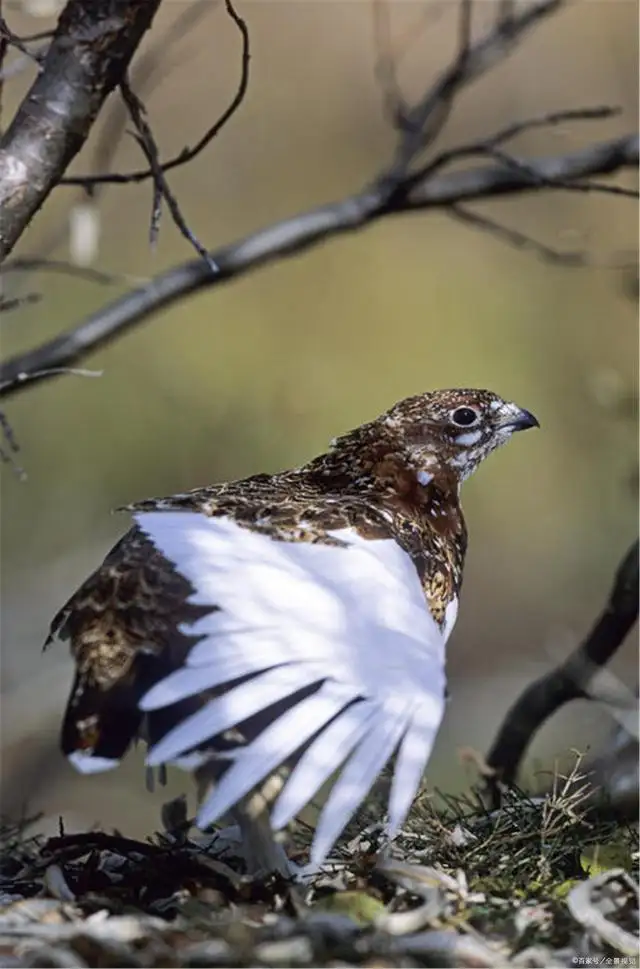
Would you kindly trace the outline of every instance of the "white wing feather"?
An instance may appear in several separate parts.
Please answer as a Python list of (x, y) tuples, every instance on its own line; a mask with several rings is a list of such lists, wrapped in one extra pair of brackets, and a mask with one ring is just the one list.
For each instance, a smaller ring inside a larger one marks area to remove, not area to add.
[(304, 687), (318, 681), (318, 673), (306, 664), (287, 664), (269, 670), (256, 679), (245, 682), (229, 690), (220, 702), (212, 701), (200, 710), (187, 718), (162, 739), (152, 750), (147, 759), (149, 766), (155, 766), (170, 761), (179, 754), (231, 728), (276, 702)]
[(371, 726), (376, 712), (372, 704), (366, 704), (361, 701), (351, 706), (330, 724), (322, 733), (303, 753), (293, 769), (285, 787), (278, 798), (272, 811), (271, 820), (274, 830), (279, 830), (287, 825), (302, 809), (317, 792), (327, 778), (346, 758)]
[[(317, 824), (312, 845), (310, 861), (313, 867), (320, 865), (339, 836), (342, 830), (370, 789), (395, 749), (406, 727), (406, 721), (401, 717), (391, 722), (385, 720), (376, 723), (354, 751), (333, 787), (325, 804)], [(407, 814), (416, 791), (412, 790), (407, 805)]]
[(334, 532), (341, 546), (277, 541), (242, 527), (231, 520), (187, 512), (149, 512), (135, 515), (139, 526), (196, 590), (190, 601), (218, 608), (182, 630), (203, 639), (189, 653), (185, 667), (160, 682), (144, 696), (140, 706), (149, 711), (246, 675), (252, 677), (215, 698), (165, 736), (149, 753), (149, 764), (171, 762), (215, 736), (304, 687), (319, 685), (317, 690), (291, 706), (248, 745), (238, 750), (230, 767), (200, 810), (198, 821), (203, 826), (214, 821), (302, 746), (311, 741), (285, 784), (271, 817), (275, 828), (284, 826), (341, 764), (345, 764), (319, 820), (311, 856), (319, 865), (395, 750), (398, 754), (390, 799), (391, 830), (398, 830), (411, 807), (443, 714), (445, 682), (445, 637), (431, 616), (414, 565), (395, 540), (364, 540), (353, 528)]
[(200, 819), (207, 824), (224, 814), (259, 781), (265, 778), (275, 770), (292, 754), (321, 729), (354, 698), (354, 688), (327, 680), (319, 691), (305, 701), (289, 709), (262, 732), (259, 744), (250, 744), (237, 754), (222, 783), (218, 785), (207, 802)]

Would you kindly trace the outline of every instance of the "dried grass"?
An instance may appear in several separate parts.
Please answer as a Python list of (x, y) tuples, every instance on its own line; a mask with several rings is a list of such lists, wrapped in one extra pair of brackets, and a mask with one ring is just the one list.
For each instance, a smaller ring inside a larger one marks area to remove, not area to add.
[[(377, 809), (374, 801), (366, 805), (324, 873), (303, 888), (273, 877), (254, 881), (244, 877), (237, 849), (216, 837), (193, 836), (182, 799), (166, 806), (163, 817), (166, 830), (143, 842), (99, 830), (44, 839), (27, 837), (31, 820), (2, 826), (0, 876), (0, 966), (8, 966), (453, 966), (515, 966), (638, 965), (637, 833), (613, 822), (588, 820), (581, 810), (585, 788), (579, 757), (569, 777), (557, 776), (552, 793), (542, 800), (517, 791), (506, 792), (501, 810), (487, 812), (477, 792), (463, 798), (423, 794), (401, 836), (390, 847), (384, 843), (382, 825), (366, 816)], [(306, 836), (300, 827), (295, 839), (303, 853)], [(597, 857), (616, 860), (613, 867), (598, 862)]]

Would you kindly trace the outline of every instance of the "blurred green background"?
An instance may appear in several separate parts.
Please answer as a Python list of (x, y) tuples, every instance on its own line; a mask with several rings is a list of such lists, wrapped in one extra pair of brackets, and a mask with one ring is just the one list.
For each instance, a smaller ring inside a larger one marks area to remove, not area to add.
[[(123, 502), (303, 462), (322, 450), (333, 436), (380, 413), (400, 397), (438, 386), (487, 386), (535, 412), (543, 428), (497, 453), (463, 489), (471, 545), (460, 619), (448, 653), (452, 696), (429, 779), (453, 790), (470, 779), (455, 752), (463, 744), (485, 751), (506, 709), (524, 685), (569, 652), (586, 631), (608, 592), (615, 566), (636, 532), (637, 506), (630, 480), (637, 458), (635, 417), (623, 419), (612, 405), (634, 393), (637, 374), (637, 309), (624, 290), (623, 274), (603, 264), (637, 248), (637, 210), (632, 200), (595, 194), (543, 192), (485, 204), (477, 209), (555, 247), (588, 250), (596, 266), (571, 270), (543, 263), (437, 213), (392, 219), (269, 266), (164, 311), (83, 365), (105, 371), (99, 380), (68, 376), (22, 394), (7, 404), (29, 479), (24, 483), (2, 466), (2, 809), (42, 809), (53, 825), (62, 813), (70, 828), (99, 821), (137, 835), (154, 828), (165, 792), (148, 796), (136, 753), (117, 773), (79, 778), (57, 753), (57, 730), (72, 672), (64, 644), (40, 654), (50, 618), (129, 524), (109, 511)], [(276, 220), (358, 190), (390, 159), (395, 144), (374, 77), (373, 7), (367, 2), (237, 0), (251, 32), (251, 79), (248, 97), (229, 127), (192, 163), (169, 176), (191, 229), (211, 249)], [(622, 118), (529, 133), (513, 146), (518, 154), (563, 153), (637, 127), (637, 3), (583, 0), (547, 20), (512, 57), (460, 98), (440, 147), (488, 135), (507, 123), (557, 110), (606, 103), (623, 106)], [(165, 158), (195, 141), (232, 98), (239, 72), (240, 40), (222, 5), (211, 0), (192, 33), (170, 31), (188, 1), (166, 0), (141, 51), (156, 65), (153, 82), (139, 88)], [(147, 244), (152, 189), (147, 185), (107, 188), (98, 199), (101, 222), (100, 268), (142, 280), (193, 255), (166, 215), (155, 254)], [(125, 290), (41, 273), (19, 283), (44, 294), (41, 303), (2, 318), (3, 357), (55, 335)], [(396, 47), (407, 48), (399, 74), (406, 94), (417, 96), (454, 51), (456, 4), (393, 2), (389, 11)], [(590, 703), (563, 711), (537, 738), (528, 763), (532, 770), (600, 739), (610, 721)], [(76, 190), (60, 187), (34, 222), (18, 252), (36, 253), (54, 237), (60, 242), (50, 255), (67, 256), (66, 219)], [(122, 111), (114, 95), (74, 170), (88, 172), (99, 135)], [(119, 139), (112, 170), (140, 167), (143, 159), (131, 136)], [(31, 75), (22, 74), (4, 86), (4, 119), (8, 118)], [(40, 30), (48, 23), (12, 9), (6, 16), (17, 34)], [(614, 664), (630, 683), (635, 681), (636, 650), (629, 642)], [(474, 5), (479, 29), (496, 13), (493, 0)], [(186, 776), (174, 774), (170, 790), (191, 790)]]

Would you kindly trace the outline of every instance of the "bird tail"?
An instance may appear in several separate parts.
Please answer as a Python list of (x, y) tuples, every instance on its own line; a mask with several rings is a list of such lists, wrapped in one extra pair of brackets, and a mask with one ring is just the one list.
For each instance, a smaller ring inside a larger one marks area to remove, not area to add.
[(167, 675), (166, 663), (154, 656), (138, 654), (127, 675), (106, 687), (96, 684), (94, 680), (81, 672), (76, 673), (62, 724), (60, 744), (62, 751), (76, 769), (83, 773), (95, 773), (116, 767), (136, 739), (143, 739), (150, 745), (154, 744), (184, 719), (196, 711), (203, 701), (198, 697), (187, 698), (159, 710), (145, 713), (139, 706), (141, 697), (159, 680)]
[(139, 710), (138, 703), (143, 691), (135, 680), (129, 679), (115, 683), (106, 689), (94, 683), (80, 671), (75, 677), (63, 721), (61, 733), (61, 749), (75, 767), (83, 773), (93, 773), (117, 766), (133, 741), (139, 734), (144, 714)]

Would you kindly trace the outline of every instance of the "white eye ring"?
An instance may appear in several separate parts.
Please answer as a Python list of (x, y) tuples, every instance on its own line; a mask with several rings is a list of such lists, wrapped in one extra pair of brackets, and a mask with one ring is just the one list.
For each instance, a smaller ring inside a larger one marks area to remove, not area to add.
[(476, 409), (468, 406), (461, 406), (456, 408), (450, 413), (450, 417), (453, 424), (459, 427), (471, 428), (478, 423), (480, 416)]

